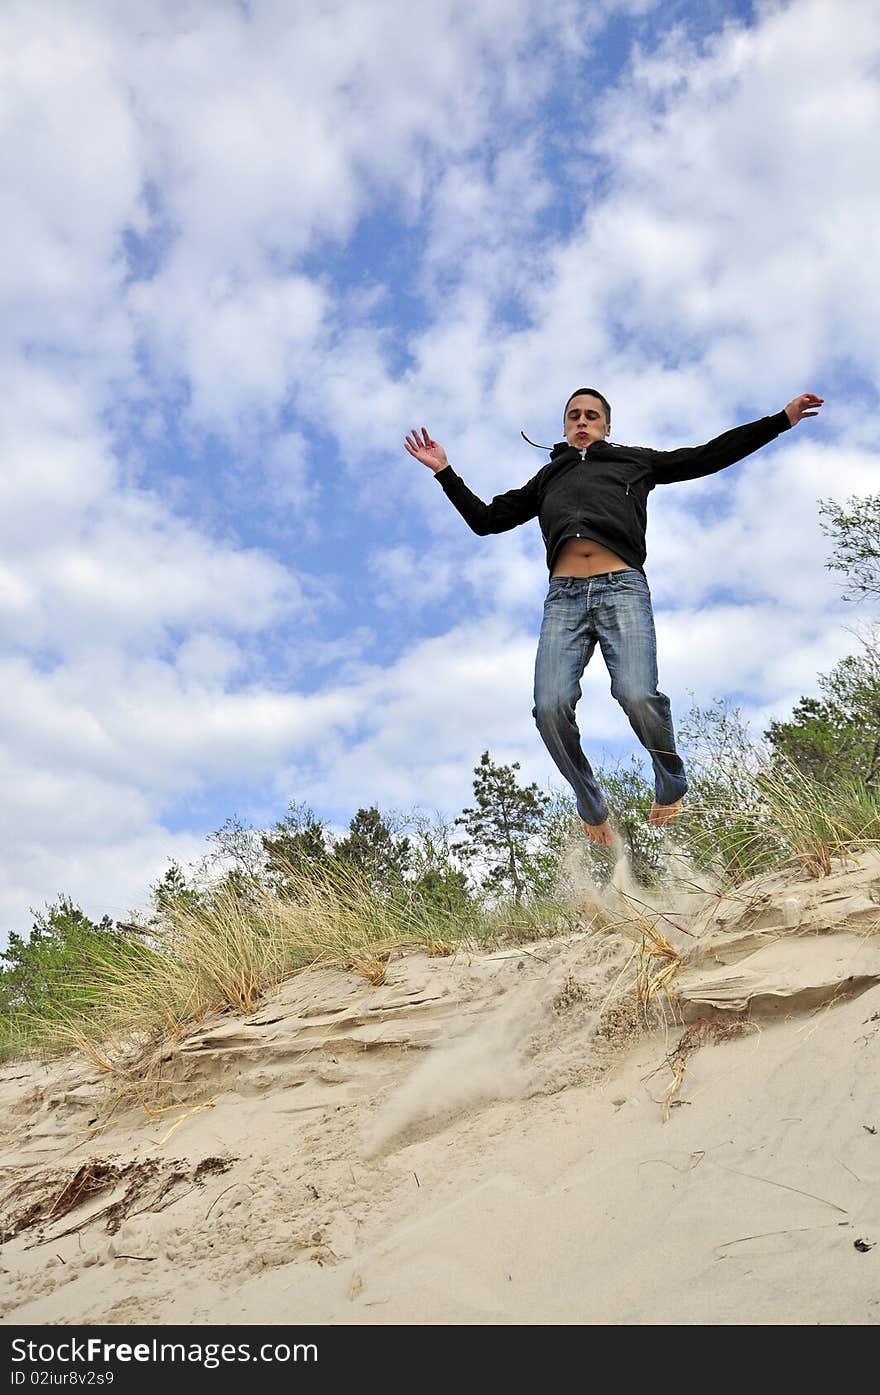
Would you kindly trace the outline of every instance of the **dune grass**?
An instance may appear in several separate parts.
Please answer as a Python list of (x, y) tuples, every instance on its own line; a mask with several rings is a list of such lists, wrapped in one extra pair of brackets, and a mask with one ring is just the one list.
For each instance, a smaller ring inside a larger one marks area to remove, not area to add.
[(783, 762), (758, 776), (760, 794), (765, 804), (767, 820), (779, 834), (793, 861), (802, 865), (811, 876), (830, 875), (834, 861), (872, 846), (880, 846), (880, 795), (857, 778), (842, 779), (832, 791), (811, 779), (791, 762)]
[(804, 773), (791, 762), (778, 757), (773, 763), (766, 761), (749, 772), (748, 783), (737, 802), (703, 796), (685, 803), (685, 811), (676, 830), (685, 848), (692, 853), (697, 864), (712, 867), (728, 887), (735, 887), (765, 871), (790, 866), (800, 868), (812, 877), (829, 875), (836, 861), (880, 844), (880, 794), (858, 778), (842, 778), (833, 790)]
[(284, 899), (256, 884), (221, 887), (197, 907), (185, 902), (170, 905), (147, 939), (106, 946), (94, 953), (81, 982), (66, 981), (62, 998), (8, 1017), (0, 1026), (0, 1054), (51, 1057), (76, 1048), (86, 1053), (99, 1069), (124, 1073), (136, 1068), (158, 1044), (181, 1039), (211, 1013), (252, 1013), (265, 993), (298, 972), (314, 966), (335, 966), (353, 970), (375, 985), (382, 984), (391, 958), (409, 950), (438, 955), (480, 950), (552, 936), (572, 927), (572, 914), (554, 902), (481, 908), (478, 904), (444, 906), (401, 887), (399, 895), (377, 895), (367, 880), (350, 870), (336, 867), (309, 875), (291, 871)]
[[(201, 900), (171, 902), (146, 935), (98, 943), (84, 963), (41, 1002), (0, 1018), (0, 1056), (54, 1056), (75, 1048), (87, 1052), (101, 1070), (131, 1072), (156, 1048), (183, 1038), (211, 1013), (247, 1014), (280, 982), (312, 966), (337, 966), (357, 972), (374, 985), (382, 984), (392, 957), (411, 950), (436, 955), (490, 950), (585, 928), (584, 913), (561, 899), (487, 905), (474, 896), (444, 900), (422, 895), (403, 881), (393, 894), (379, 894), (366, 877), (332, 864), (307, 872), (291, 870), (282, 898), (255, 882), (229, 882)], [(796, 866), (812, 876), (828, 875), (837, 860), (880, 843), (880, 800), (863, 782), (842, 782), (833, 794), (793, 766), (778, 762), (752, 773), (751, 796), (730, 809), (719, 803), (689, 806), (673, 834), (682, 848), (697, 861), (721, 866), (726, 884), (733, 887), (770, 867)], [(643, 1007), (662, 998), (677, 968), (678, 954), (633, 900), (614, 928), (633, 939), (636, 998)]]

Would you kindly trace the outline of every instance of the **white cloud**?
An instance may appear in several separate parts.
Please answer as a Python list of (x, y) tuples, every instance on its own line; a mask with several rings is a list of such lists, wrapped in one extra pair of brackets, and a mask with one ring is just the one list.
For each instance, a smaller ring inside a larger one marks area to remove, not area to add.
[(106, 431), (97, 419), (96, 405), (82, 386), (22, 358), (11, 366), (0, 411), (0, 456), (4, 465), (0, 475), (0, 531), (5, 555), (27, 551), (34, 541), (64, 531), (71, 519), (99, 506), (117, 482), (118, 472)]
[(119, 295), (125, 269), (119, 256), (121, 228), (144, 226), (139, 159), (139, 134), (134, 113), (123, 99), (112, 38), (78, 6), (53, 5), (51, 25), (43, 22), (33, 6), (12, 2), (0, 14), (4, 119), (0, 278), (0, 289), (5, 311), (5, 338), (14, 332), (25, 344), (100, 361), (106, 373), (126, 372), (132, 347), (131, 331)]
[(465, 624), (439, 637), (418, 641), (392, 665), (362, 670), (345, 690), (327, 690), (326, 697), (349, 702), (355, 718), (349, 739), (335, 746), (323, 743), (281, 771), (278, 786), (321, 805), (344, 811), (374, 799), (397, 805), (456, 803), (462, 792), (469, 793), (469, 769), (487, 745), (500, 757), (531, 742), (534, 729), (530, 715), (534, 641), (531, 635), (508, 623), (491, 619), (478, 624)]
[(679, 340), (684, 353), (721, 353), (716, 379), (722, 402), (737, 402), (736, 385), (764, 380), (774, 392), (791, 382), (795, 391), (803, 374), (825, 372), (837, 356), (876, 355), (880, 279), (869, 247), (877, 194), (863, 171), (880, 110), (874, 66), (880, 41), (880, 19), (875, 6), (855, 0), (841, 12), (815, 0), (767, 8), (757, 30), (729, 30), (714, 39), (704, 57), (678, 35), (636, 64), (632, 82), (609, 99), (590, 145), (612, 165), (613, 194), (595, 218), (587, 239), (608, 254), (602, 263), (611, 299), (623, 291), (636, 315), (658, 327), (670, 348)]
[[(472, 215), (488, 214), (482, 182), (468, 182), (466, 172), (493, 124), (508, 114), (529, 112), (549, 67), (541, 39), (572, 48), (602, 19), (602, 9), (575, 35), (570, 4), (550, 10), (509, 0), (470, 8), (441, 3), (415, 7), (401, 0), (374, 7), (313, 1), (295, 8), (265, 2), (245, 11), (234, 6), (159, 7), (147, 22), (112, 15), (112, 39), (125, 81), (116, 94), (136, 114), (141, 175), (152, 188), (152, 232), (172, 246), (152, 276), (131, 290), (131, 307), (158, 369), (186, 378), (193, 392), (187, 408), (195, 419), (232, 432), (252, 415), (280, 410), (292, 386), (313, 383), (308, 360), (321, 343), (323, 327), (337, 341), (322, 279), (292, 275), (288, 268), (323, 237), (343, 243), (368, 203), (387, 199), (405, 221), (415, 221), (425, 202), (470, 198)], [(492, 186), (508, 208), (515, 193), (523, 217), (546, 199), (546, 182), (536, 177), (526, 143), (502, 152), (492, 164)]]
[(26, 751), (35, 764), (56, 772), (89, 771), (145, 789), (158, 804), (205, 781), (245, 780), (277, 762), (288, 748), (318, 743), (326, 731), (347, 727), (353, 716), (351, 696), (344, 691), (306, 696), (253, 686), (230, 692), (210, 672), (193, 675), (192, 650), (185, 652), (183, 669), (156, 659), (128, 662), (118, 653), (111, 650), (45, 673), (32, 670), (23, 660), (9, 659), (0, 666), (3, 680), (0, 705), (6, 737), (21, 758)]
[[(563, 123), (546, 102), (561, 69), (573, 75), (608, 13), (646, 11), (647, 4), (428, 3), (256, 2), (247, 6), (164, 0), (139, 11), (96, 0), (53, 5), (51, 26), (29, 4), (7, 3), (0, 18), (5, 131), (0, 230), (4, 399), (0, 407), (0, 623), (7, 647), (2, 695), (9, 873), (0, 908), (18, 926), (22, 907), (93, 882), (122, 904), (192, 838), (160, 828), (173, 802), (219, 786), (265, 787), (345, 813), (368, 801), (460, 807), (469, 794), (470, 766), (485, 746), (543, 782), (553, 774), (530, 720), (532, 658), (545, 579), (537, 525), (500, 539), (476, 539), (401, 445), (405, 430), (426, 420), (474, 488), (486, 497), (525, 481), (542, 463), (517, 434), (554, 441), (566, 392), (586, 378), (611, 396), (616, 439), (683, 445), (779, 407), (801, 388), (827, 393), (826, 415), (717, 479), (655, 492), (647, 564), (658, 606), (662, 682), (680, 713), (687, 693), (740, 692), (755, 713), (774, 712), (849, 648), (814, 500), (875, 487), (874, 405), (880, 277), (872, 248), (878, 209), (870, 169), (877, 137), (880, 18), (869, 0), (832, 8), (818, 0), (761, 7), (753, 27), (732, 25), (695, 48), (681, 27), (639, 57), (614, 93), (599, 101), (588, 65)], [(187, 459), (154, 467), (151, 454), (181, 439), (197, 453), (210, 429), (241, 495), (272, 502), (279, 559), (240, 542), (229, 515), (212, 514), (210, 477), (201, 521), (186, 486)], [(342, 533), (327, 540), (324, 576), (301, 576), (299, 546), (321, 542), (340, 476), (347, 477), (367, 566), (352, 585)], [(585, 682), (583, 725), (590, 753), (629, 740), (597, 655)], [(386, 215), (412, 251), (365, 277), (344, 255), (361, 217)], [(375, 605), (405, 602), (412, 643), (385, 667), (374, 662)], [(427, 641), (417, 631), (421, 605), (452, 595), (474, 598), (474, 620)], [(280, 692), (276, 669), (326, 665), (325, 682)], [(395, 307), (399, 289), (421, 297), (416, 332)], [(308, 440), (311, 429), (336, 435), (338, 450), (318, 459)], [(321, 623), (329, 613), (352, 621), (341, 635)], [(331, 247), (345, 265), (338, 283), (324, 255)], [(580, 190), (584, 216), (564, 222)]]
[(214, 624), (232, 633), (256, 632), (302, 610), (304, 601), (301, 585), (278, 563), (259, 552), (213, 542), (182, 521), (168, 516), (159, 502), (146, 494), (116, 493), (112, 516), (73, 518), (65, 531), (34, 538), (4, 565), (5, 585), (0, 588), (0, 625), (9, 640), (62, 655), (117, 645), (140, 652), (164, 644), (170, 631)]
[(0, 774), (7, 796), (0, 811), (0, 836), (5, 850), (0, 869), (0, 910), (3, 938), (10, 929), (25, 934), (30, 927), (29, 908), (38, 909), (61, 893), (68, 894), (96, 919), (105, 914), (120, 918), (147, 906), (149, 886), (160, 878), (170, 861), (192, 862), (204, 853), (203, 838), (184, 832), (173, 833), (161, 826), (147, 790), (62, 761), (55, 763), (49, 750), (38, 756), (25, 746), (13, 754), (0, 751)]
[(370, 569), (376, 580), (376, 602), (385, 609), (416, 609), (441, 601), (448, 596), (454, 585), (454, 568), (448, 553), (437, 547), (419, 549), (407, 545), (375, 550), (370, 559)]
[(807, 421), (765, 449), (707, 480), (658, 487), (650, 497), (650, 545), (647, 569), (655, 598), (670, 606), (705, 604), (716, 590), (735, 593), (740, 602), (774, 602), (795, 607), (802, 614), (822, 617), (823, 624), (839, 623), (847, 612), (825, 565), (833, 546), (820, 527), (819, 498), (845, 499), (848, 495), (870, 492), (877, 478), (878, 456), (817, 441)]
[(748, 694), (756, 704), (766, 702), (779, 693), (801, 693), (814, 686), (818, 669), (828, 667), (852, 647), (839, 625), (827, 620), (813, 621), (791, 595), (787, 603), (717, 604), (702, 610), (658, 612), (657, 623), (661, 686), (680, 703), (682, 695), (690, 689), (709, 700), (727, 693)]

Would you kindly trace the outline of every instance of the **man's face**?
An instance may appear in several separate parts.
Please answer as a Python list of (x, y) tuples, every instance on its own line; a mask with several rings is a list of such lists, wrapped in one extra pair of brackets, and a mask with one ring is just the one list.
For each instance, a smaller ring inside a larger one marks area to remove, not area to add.
[(566, 438), (570, 445), (580, 450), (588, 448), (593, 441), (604, 439), (609, 430), (603, 406), (599, 399), (589, 394), (583, 394), (572, 399), (566, 408), (564, 426)]

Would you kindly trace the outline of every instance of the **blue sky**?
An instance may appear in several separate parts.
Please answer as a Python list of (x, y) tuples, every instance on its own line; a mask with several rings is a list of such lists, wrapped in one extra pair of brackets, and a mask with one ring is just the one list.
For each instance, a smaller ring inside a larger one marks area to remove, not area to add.
[[(127, 915), (172, 860), (198, 861), (207, 835), (232, 814), (265, 828), (298, 799), (338, 826), (363, 805), (457, 813), (470, 797), (472, 768), (485, 748), (545, 786), (558, 780), (530, 720), (532, 665), (546, 578), (537, 524), (494, 539), (476, 539), (401, 443), (408, 428), (425, 422), (482, 497), (525, 482), (543, 459), (520, 439), (558, 440), (562, 405), (573, 387), (590, 382), (612, 400), (614, 439), (668, 447), (699, 442), (813, 389), (827, 397), (823, 414), (722, 475), (653, 493), (647, 567), (658, 619), (662, 686), (682, 716), (691, 699), (735, 698), (760, 733), (854, 645), (853, 617), (828, 571), (816, 500), (875, 491), (879, 275), (875, 251), (880, 15), (871, 0), (733, 4), (511, 0), (354, 3), (350, 0), (19, 3), (0, 13), (4, 101), (0, 526), (0, 758), (4, 774), (0, 932), (29, 928), (29, 910), (65, 891), (93, 914)], [(586, 678), (580, 725), (597, 760), (634, 749), (598, 655)]]

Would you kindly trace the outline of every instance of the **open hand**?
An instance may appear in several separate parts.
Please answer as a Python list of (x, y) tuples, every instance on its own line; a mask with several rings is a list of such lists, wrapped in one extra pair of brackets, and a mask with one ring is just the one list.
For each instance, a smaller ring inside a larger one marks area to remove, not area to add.
[(803, 393), (791, 401), (784, 409), (792, 426), (796, 425), (799, 421), (807, 417), (816, 416), (819, 408), (823, 405), (824, 399), (812, 393)]
[(432, 470), (437, 473), (448, 465), (448, 461), (445, 450), (439, 443), (432, 439), (424, 426), (421, 429), (421, 437), (418, 429), (414, 428), (405, 440), (405, 447), (409, 454)]

